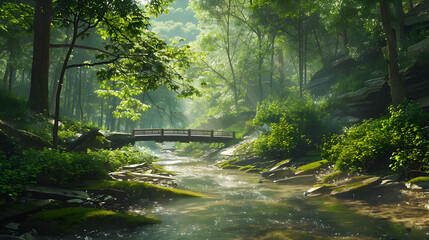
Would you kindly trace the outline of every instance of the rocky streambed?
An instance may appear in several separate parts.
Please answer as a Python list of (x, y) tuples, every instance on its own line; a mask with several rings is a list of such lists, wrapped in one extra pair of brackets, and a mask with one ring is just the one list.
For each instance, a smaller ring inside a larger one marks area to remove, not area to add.
[(429, 213), (429, 178), (419, 178), (405, 182), (400, 182), (397, 175), (384, 176), (366, 175), (337, 171), (325, 160), (320, 160), (317, 154), (310, 155), (303, 157), (307, 163), (296, 168), (297, 161), (287, 160), (280, 162), (267, 160), (246, 156), (227, 156), (225, 160), (221, 161), (217, 164), (220, 168), (231, 169), (254, 173), (258, 171), (261, 175), (260, 183), (268, 182), (272, 182), (283, 185), (303, 185), (308, 186), (306, 191), (302, 193), (306, 198), (326, 196), (334, 197), (342, 200), (351, 209), (361, 214), (400, 223), (410, 229), (418, 229), (429, 232), (429, 221), (427, 217)]
[[(106, 230), (134, 227), (149, 224), (160, 223), (158, 219), (133, 213), (129, 214), (129, 210), (135, 207), (153, 206), (157, 202), (167, 201), (178, 198), (189, 197), (201, 197), (202, 195), (196, 193), (171, 188), (177, 185), (171, 174), (164, 172), (154, 174), (155, 170), (153, 166), (143, 163), (123, 167), (121, 171), (113, 172), (109, 174), (110, 179), (105, 181), (90, 182), (66, 188), (47, 186), (28, 186), (23, 189), (23, 197), (16, 203), (1, 206), (5, 208), (0, 214), (0, 239), (36, 239), (41, 235), (63, 235), (84, 234)], [(96, 217), (87, 217), (91, 215)]]

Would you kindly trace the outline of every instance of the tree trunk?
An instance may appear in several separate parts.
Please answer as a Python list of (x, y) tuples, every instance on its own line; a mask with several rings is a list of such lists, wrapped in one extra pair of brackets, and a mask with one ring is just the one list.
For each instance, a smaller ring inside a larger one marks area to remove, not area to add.
[(3, 87), (6, 91), (8, 84), (8, 80), (10, 73), (10, 71), (11, 65), (9, 60), (6, 66), (6, 68), (3, 79)]
[(101, 127), (103, 127), (103, 123), (104, 109), (104, 98), (105, 97), (101, 98), (101, 111), (100, 116), (99, 127), (103, 128)]
[(394, 4), (396, 19), (395, 25), (396, 35), (398, 46), (399, 48), (403, 48), (406, 47), (405, 39), (404, 20), (404, 14), (405, 16), (403, 9), (402, 0), (394, 0)]
[(410, 10), (413, 10), (414, 6), (413, 8), (413, 1), (411, 0), (409, 0)]
[(324, 57), (323, 53), (318, 37), (316, 33), (316, 31), (313, 31), (314, 36), (316, 41), (320, 56), (321, 56), (322, 63), (324, 63)]
[(279, 82), (280, 86), (280, 90), (284, 90), (283, 89), (285, 85), (285, 74), (284, 70), (285, 66), (284, 61), (283, 48), (282, 44), (278, 49), (278, 53), (279, 71), (280, 77)]
[(62, 89), (64, 78), (67, 67), (67, 65), (71, 55), (76, 41), (77, 31), (78, 26), (75, 23), (74, 27), (74, 31), (71, 43), (65, 58), (63, 64), (58, 83), (58, 88), (56, 93), (55, 106), (54, 126), (53, 127), (53, 148), (56, 149), (58, 144), (58, 127), (59, 123), (60, 103), (61, 91)]
[(302, 19), (301, 16), (298, 20), (298, 57), (299, 83), (299, 87), (300, 95), (302, 98), (303, 94), (303, 32), (302, 23)]
[(10, 92), (12, 92), (12, 88), (14, 79), (16, 75), (16, 71), (15, 67), (11, 66), (9, 73), (9, 77), (8, 90)]
[(394, 29), (392, 27), (390, 20), (389, 7), (387, 3), (383, 1), (379, 1), (380, 6), (381, 20), (386, 36), (387, 47), (388, 53), (388, 68), (390, 83), (390, 89), (392, 101), (393, 105), (396, 106), (402, 103), (405, 97), (405, 93), (403, 84), (399, 70), (398, 61), (398, 57), (396, 41), (396, 37)]
[(52, 11), (52, 0), (36, 0), (35, 3), (34, 30), (33, 57), (32, 68), (31, 83), (29, 101), (31, 110), (38, 113), (49, 113), (49, 92), (48, 88), (49, 66), (49, 54), (50, 34), (50, 30)]
[(347, 31), (344, 29), (342, 33), (343, 45), (345, 52), (348, 53), (348, 49), (347, 45), (348, 47), (348, 42)]

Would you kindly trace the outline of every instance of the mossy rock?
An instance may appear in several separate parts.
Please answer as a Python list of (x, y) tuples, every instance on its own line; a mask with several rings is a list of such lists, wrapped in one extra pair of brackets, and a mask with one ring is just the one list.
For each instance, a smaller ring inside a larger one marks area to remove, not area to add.
[(224, 165), (220, 168), (225, 169), (239, 169), (240, 167), (241, 166), (226, 164), (228, 165)]
[(287, 159), (282, 161), (281, 161), (277, 163), (276, 164), (273, 168), (273, 169), (281, 167), (283, 165), (285, 165), (291, 161), (291, 159)]
[(340, 171), (336, 171), (322, 178), (322, 183), (331, 183), (335, 181), (337, 181), (348, 176), (348, 173), (346, 172)]
[(307, 174), (312, 173), (325, 167), (329, 165), (329, 164), (328, 160), (319, 160), (321, 161), (312, 162), (308, 164), (302, 166), (298, 168), (297, 168), (295, 173), (298, 175), (299, 174)]
[(424, 182), (429, 182), (429, 176), (419, 176), (421, 177), (417, 177), (409, 180), (408, 183), (414, 183), (412, 184)]
[(237, 170), (241, 171), (245, 171), (248, 170), (252, 168), (255, 168), (253, 167), (255, 166), (249, 165), (241, 167)]
[(420, 176), (422, 177), (417, 177), (412, 179), (408, 181), (408, 184), (415, 185), (419, 186), (417, 187), (425, 188), (429, 188), (429, 177), (427, 176)]
[(223, 166), (228, 165), (235, 162), (239, 160), (239, 158), (235, 158), (228, 160), (215, 164), (217, 166), (222, 168)]
[(90, 190), (117, 190), (122, 191), (126, 193), (130, 196), (136, 198), (141, 198), (151, 200), (158, 200), (178, 198), (195, 197), (204, 197), (204, 195), (190, 191), (185, 190), (168, 188), (159, 186), (152, 184), (142, 182), (130, 181), (106, 181), (96, 184), (92, 184), (85, 187), (85, 189)]
[(331, 195), (339, 197), (346, 197), (354, 195), (358, 192), (363, 192), (367, 191), (374, 186), (380, 183), (382, 178), (378, 177), (371, 177), (360, 181), (356, 182), (342, 186), (339, 187), (332, 190)]
[(121, 228), (132, 228), (149, 224), (161, 223), (158, 219), (139, 215), (132, 215), (123, 213), (91, 208), (74, 207), (72, 208), (66, 208), (42, 211), (37, 213), (30, 217), (25, 225), (28, 227), (34, 228), (40, 233), (46, 235), (58, 235), (81, 234), (87, 232), (96, 230), (98, 231), (102, 231)]
[(249, 173), (259, 173), (263, 171), (265, 169), (259, 168), (252, 168), (248, 169), (244, 172)]

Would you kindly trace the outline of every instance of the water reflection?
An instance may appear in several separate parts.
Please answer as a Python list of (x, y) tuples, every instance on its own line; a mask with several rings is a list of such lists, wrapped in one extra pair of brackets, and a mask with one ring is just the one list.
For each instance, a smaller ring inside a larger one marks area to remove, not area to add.
[(259, 183), (260, 175), (244, 173), (233, 170), (220, 170), (208, 161), (177, 157), (170, 155), (161, 155), (162, 161), (156, 163), (164, 166), (166, 170), (176, 172), (178, 187), (207, 194), (208, 198), (186, 199), (159, 204), (149, 209), (145, 208), (131, 209), (136, 212), (155, 216), (162, 220), (162, 224), (147, 226), (132, 230), (122, 230), (118, 232), (97, 234), (85, 239), (144, 239), (169, 240), (234, 239), (238, 240), (251, 239), (342, 239), (346, 240), (359, 239), (429, 239), (426, 233), (416, 230), (410, 231), (398, 224), (385, 220), (373, 218), (362, 214), (357, 214), (339, 200), (330, 197), (312, 198), (305, 198), (302, 193), (309, 187), (305, 186), (293, 186), (277, 185), (269, 182)]

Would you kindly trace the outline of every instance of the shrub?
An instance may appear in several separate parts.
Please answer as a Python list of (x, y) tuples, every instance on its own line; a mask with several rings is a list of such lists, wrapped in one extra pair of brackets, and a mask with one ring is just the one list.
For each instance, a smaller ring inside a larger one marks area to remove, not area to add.
[(71, 185), (87, 180), (97, 180), (104, 179), (107, 175), (109, 171), (118, 169), (124, 165), (145, 162), (152, 162), (155, 158), (145, 149), (134, 149), (129, 147), (125, 147), (118, 150), (111, 151), (105, 150), (98, 152), (91, 152), (85, 153), (79, 152), (62, 152), (58, 150), (45, 149), (38, 151), (35, 150), (25, 151), (23, 156), (13, 156), (7, 159), (4, 153), (0, 151), (0, 193), (14, 199), (18, 197), (23, 186), (31, 184), (36, 184), (56, 186)]
[(323, 155), (336, 164), (336, 168), (339, 169), (366, 172), (383, 169), (389, 169), (407, 177), (411, 173), (429, 173), (429, 136), (423, 132), (423, 128), (421, 126), (427, 124), (427, 115), (422, 111), (414, 103), (407, 103), (396, 108), (392, 107), (389, 108), (389, 114), (381, 118), (374, 120), (367, 120), (360, 124), (350, 127), (344, 135), (333, 137), (325, 146), (323, 150)]
[(324, 134), (329, 134), (327, 129), (324, 125), (323, 118), (325, 114), (321, 105), (313, 103), (308, 97), (300, 97), (296, 93), (291, 95), (284, 100), (279, 98), (265, 100), (262, 105), (258, 107), (256, 116), (254, 120), (255, 126), (261, 126), (265, 124), (270, 124), (271, 130), (267, 132), (256, 140), (253, 149), (254, 153), (260, 156), (272, 156), (281, 158), (295, 156), (308, 150), (313, 149), (322, 143), (322, 138)]

